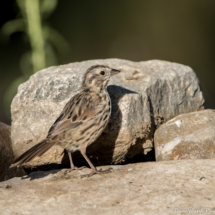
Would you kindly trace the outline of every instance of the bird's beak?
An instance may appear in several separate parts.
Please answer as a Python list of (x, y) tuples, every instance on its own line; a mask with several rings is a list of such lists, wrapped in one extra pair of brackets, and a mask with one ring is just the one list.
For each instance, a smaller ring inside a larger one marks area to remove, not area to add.
[(111, 71), (111, 76), (118, 74), (120, 71), (121, 70), (113, 69)]

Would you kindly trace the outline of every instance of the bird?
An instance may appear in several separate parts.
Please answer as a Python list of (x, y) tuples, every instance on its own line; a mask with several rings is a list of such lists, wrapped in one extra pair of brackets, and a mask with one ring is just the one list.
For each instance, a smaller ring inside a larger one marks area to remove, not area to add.
[(50, 128), (46, 138), (34, 146), (18, 157), (10, 167), (19, 167), (23, 164), (32, 160), (37, 156), (41, 156), (53, 146), (55, 145), (59, 145), (63, 147), (65, 153), (68, 153), (70, 164), (70, 168), (68, 171), (79, 169), (73, 164), (72, 154), (77, 151), (79, 151), (92, 169), (91, 173), (85, 176), (89, 177), (95, 174), (99, 174), (109, 172), (110, 169), (106, 170), (98, 170), (92, 163), (86, 154), (87, 147), (93, 143), (100, 136), (107, 125), (111, 114), (111, 100), (107, 90), (107, 86), (111, 76), (118, 74), (120, 70), (111, 68), (105, 65), (94, 65), (88, 68), (83, 77), (81, 91), (71, 98), (66, 104), (58, 117)]

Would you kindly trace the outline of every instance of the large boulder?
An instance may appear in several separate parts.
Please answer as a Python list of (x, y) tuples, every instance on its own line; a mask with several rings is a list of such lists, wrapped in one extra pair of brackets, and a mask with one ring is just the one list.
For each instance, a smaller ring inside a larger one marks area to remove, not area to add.
[[(140, 215), (207, 214), (214, 214), (215, 197), (214, 193), (215, 181), (215, 173), (214, 169), (215, 165), (215, 159), (207, 159), (205, 160), (186, 160), (140, 163), (124, 165), (114, 165), (111, 173), (100, 175), (95, 175), (89, 178), (85, 178), (81, 179), (80, 176), (90, 172), (90, 169), (76, 170), (69, 173), (65, 174), (65, 170), (57, 170), (33, 172), (22, 178), (17, 177), (0, 183), (0, 210), (2, 215), (27, 214), (54, 215), (62, 214), (67, 215), (75, 214), (80, 215), (87, 215), (91, 214), (96, 215), (107, 215), (111, 214), (116, 215), (129, 215), (133, 214)], [(198, 213), (194, 210), (201, 210)]]
[(154, 137), (155, 151), (157, 161), (169, 160), (190, 159), (200, 159), (215, 158), (215, 110), (204, 110), (202, 111), (194, 112), (180, 115), (160, 126), (156, 131)]
[[(13, 100), (11, 107), (12, 119), (12, 140), (14, 151), (16, 157), (46, 137), (48, 130), (60, 113), (67, 101), (78, 92), (79, 92), (83, 75), (90, 66), (97, 64), (103, 64), (121, 70), (121, 73), (111, 78), (108, 88), (113, 105), (111, 119), (105, 130), (95, 143), (88, 147), (87, 153), (94, 164), (116, 164), (141, 153), (145, 154), (153, 148), (153, 134), (156, 128), (164, 122), (180, 114), (204, 109), (204, 100), (202, 92), (200, 88), (198, 79), (193, 71), (190, 67), (174, 63), (156, 60), (144, 62), (133, 62), (125, 60), (115, 59), (108, 59), (106, 60), (93, 60), (52, 67), (42, 70), (31, 76), (28, 81), (19, 86), (17, 94)], [(69, 163), (67, 154), (62, 153), (64, 149), (56, 145), (46, 152), (43, 156), (36, 158), (25, 166), (31, 167), (54, 163)], [(81, 163), (80, 155), (76, 153), (74, 161)]]

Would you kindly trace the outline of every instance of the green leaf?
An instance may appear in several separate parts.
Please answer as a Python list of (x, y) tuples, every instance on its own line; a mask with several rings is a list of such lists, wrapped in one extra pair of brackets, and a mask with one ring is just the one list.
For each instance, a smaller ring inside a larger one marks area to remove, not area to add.
[(12, 20), (5, 23), (2, 27), (1, 31), (3, 35), (8, 37), (12, 34), (16, 32), (17, 32), (21, 31), (26, 32), (26, 27), (24, 19), (14, 19), (16, 20)]

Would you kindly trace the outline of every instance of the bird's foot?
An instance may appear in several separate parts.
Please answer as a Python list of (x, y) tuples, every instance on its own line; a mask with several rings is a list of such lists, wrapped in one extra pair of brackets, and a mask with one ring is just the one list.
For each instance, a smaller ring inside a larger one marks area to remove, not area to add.
[(65, 175), (70, 172), (74, 170), (81, 170), (88, 167), (84, 166), (81, 166), (83, 167), (75, 167), (68, 169), (64, 171), (64, 175)]
[(100, 170), (94, 169), (93, 169), (91, 173), (87, 174), (81, 176), (81, 178), (88, 177), (90, 177), (96, 174), (104, 174), (111, 173), (111, 171), (109, 170), (113, 169), (111, 167), (105, 170), (99, 169)]

